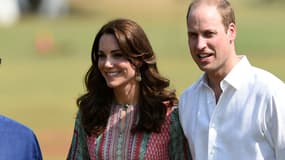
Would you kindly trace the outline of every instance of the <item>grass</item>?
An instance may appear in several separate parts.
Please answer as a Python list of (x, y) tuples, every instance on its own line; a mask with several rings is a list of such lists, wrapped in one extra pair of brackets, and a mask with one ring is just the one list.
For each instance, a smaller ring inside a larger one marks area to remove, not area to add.
[[(139, 23), (145, 30), (157, 55), (159, 70), (171, 80), (173, 88), (177, 89), (178, 95), (199, 77), (201, 73), (192, 60), (189, 54), (187, 44), (185, 17), (188, 1), (184, 0), (179, 1), (164, 0), (132, 2), (124, 0), (115, 2), (111, 0), (101, 1), (73, 1), (72, 15), (54, 20), (48, 20), (35, 16), (24, 16), (19, 23), (9, 28), (0, 28), (0, 55), (2, 62), (0, 69), (0, 98), (1, 114), (6, 115), (27, 125), (33, 129), (38, 136), (45, 160), (55, 160), (64, 159), (67, 153), (71, 138), (75, 114), (77, 109), (75, 103), (76, 98), (84, 92), (83, 77), (90, 64), (90, 51), (94, 36), (101, 25), (112, 18), (121, 17), (131, 18)], [(285, 22), (281, 21), (284, 11), (278, 7), (272, 7), (266, 10), (261, 6), (257, 8), (251, 8), (234, 1), (239, 8), (237, 10), (238, 28), (237, 49), (239, 53), (246, 54), (254, 65), (268, 70), (285, 80), (285, 71), (282, 67), (285, 58), (283, 54), (285, 50), (284, 41), (284, 32)], [(52, 49), (46, 52), (38, 52), (35, 46), (36, 40), (41, 37), (51, 36), (55, 45)]]

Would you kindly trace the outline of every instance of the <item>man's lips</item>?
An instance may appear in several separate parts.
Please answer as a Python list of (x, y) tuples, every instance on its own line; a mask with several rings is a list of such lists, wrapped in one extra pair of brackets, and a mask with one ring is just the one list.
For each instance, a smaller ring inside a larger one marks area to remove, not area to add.
[(197, 55), (199, 59), (202, 59), (207, 58), (213, 55), (214, 54), (208, 53), (202, 53)]

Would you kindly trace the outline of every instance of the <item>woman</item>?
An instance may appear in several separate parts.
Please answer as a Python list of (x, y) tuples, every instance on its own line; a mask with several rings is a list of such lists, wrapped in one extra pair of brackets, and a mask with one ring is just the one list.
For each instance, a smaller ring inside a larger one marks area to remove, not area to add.
[(104, 25), (97, 34), (94, 41), (91, 55), (92, 65), (86, 75), (85, 80), (87, 93), (77, 99), (77, 103), (79, 107), (79, 111), (76, 119), (74, 133), (70, 150), (67, 159), (89, 159), (93, 160), (97, 159), (110, 160), (135, 160), (139, 159), (156, 160), (160, 160), (174, 159), (181, 160), (190, 158), (187, 142), (183, 134), (178, 117), (178, 112), (176, 106), (178, 102), (175, 92), (168, 89), (169, 85), (169, 80), (160, 75), (157, 68), (155, 56), (149, 41), (141, 27), (133, 21), (126, 19), (116, 19)]

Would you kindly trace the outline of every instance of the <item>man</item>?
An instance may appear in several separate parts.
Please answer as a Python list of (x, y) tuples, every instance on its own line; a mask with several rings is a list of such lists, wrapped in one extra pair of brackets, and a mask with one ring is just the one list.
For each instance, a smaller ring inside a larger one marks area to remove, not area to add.
[(258, 68), (251, 66), (246, 56), (237, 55), (235, 49), (236, 28), (234, 12), (227, 0), (195, 0), (189, 7), (187, 15), (188, 43), (192, 57), (198, 66), (204, 73), (200, 79), (184, 91), (180, 98), (179, 110), (181, 123), (190, 146), (192, 155), (194, 160), (285, 160), (285, 86), (283, 82), (268, 72)]
[(38, 143), (37, 139), (32, 130), (31, 130), (25, 126), (15, 121), (1, 115), (0, 116), (0, 159), (3, 160), (42, 160), (42, 156), (39, 144)]
[[(0, 160), (42, 160), (42, 156), (39, 144), (38, 143), (37, 139), (32, 130), (25, 126), (15, 121), (4, 116), (0, 115)], [(0, 59), (0, 65), (1, 63), (1, 57)]]

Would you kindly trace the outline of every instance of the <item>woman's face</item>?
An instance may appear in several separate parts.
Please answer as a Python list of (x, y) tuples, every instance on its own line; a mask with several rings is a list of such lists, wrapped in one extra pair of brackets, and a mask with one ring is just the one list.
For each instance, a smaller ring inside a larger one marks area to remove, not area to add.
[(136, 72), (135, 66), (132, 64), (130, 62), (125, 56), (125, 55), (121, 50), (118, 45), (117, 41), (114, 36), (115, 35), (109, 34), (103, 34), (99, 41), (98, 56), (99, 57), (98, 62), (98, 67), (106, 82), (108, 86), (108, 87), (116, 89), (119, 88), (123, 88), (134, 85), (137, 85), (138, 82), (135, 80)]

